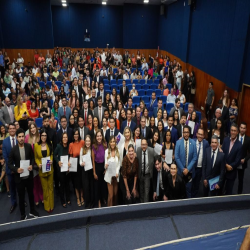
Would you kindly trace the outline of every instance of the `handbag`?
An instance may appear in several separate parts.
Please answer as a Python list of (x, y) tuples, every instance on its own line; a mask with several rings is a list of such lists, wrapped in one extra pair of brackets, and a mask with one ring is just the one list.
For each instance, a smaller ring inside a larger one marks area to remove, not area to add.
[(191, 94), (195, 94), (196, 93), (196, 89), (191, 87)]

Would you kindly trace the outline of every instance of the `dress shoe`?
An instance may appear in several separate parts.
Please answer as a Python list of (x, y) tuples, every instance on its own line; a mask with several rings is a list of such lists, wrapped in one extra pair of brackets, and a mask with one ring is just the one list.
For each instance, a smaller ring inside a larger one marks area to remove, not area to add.
[(15, 209), (17, 206), (17, 204), (13, 205), (12, 205), (10, 209), (10, 213), (12, 213)]
[(27, 219), (27, 215), (25, 214), (23, 215), (21, 215), (21, 220), (26, 220)]
[(30, 211), (29, 215), (35, 218), (38, 218), (39, 217), (39, 213), (34, 209)]

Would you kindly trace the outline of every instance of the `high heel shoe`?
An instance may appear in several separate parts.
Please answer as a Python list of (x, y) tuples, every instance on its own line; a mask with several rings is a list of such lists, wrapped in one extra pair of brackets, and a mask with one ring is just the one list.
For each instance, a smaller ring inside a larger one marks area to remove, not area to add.
[(81, 198), (81, 204), (83, 207), (84, 204), (84, 200), (82, 196)]
[(80, 207), (81, 207), (81, 203), (79, 198), (76, 199), (80, 201), (76, 203), (78, 204), (77, 205)]

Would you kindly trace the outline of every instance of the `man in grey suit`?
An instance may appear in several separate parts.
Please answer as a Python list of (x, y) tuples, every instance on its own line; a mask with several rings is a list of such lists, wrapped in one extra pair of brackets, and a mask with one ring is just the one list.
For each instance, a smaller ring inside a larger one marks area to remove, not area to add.
[(9, 98), (7, 96), (5, 99), (5, 103), (6, 105), (0, 109), (0, 120), (4, 126), (6, 126), (8, 129), (9, 124), (14, 122), (14, 105), (10, 105), (10, 103), (11, 103)]
[(148, 146), (147, 140), (144, 137), (141, 141), (141, 145), (142, 146), (137, 149), (137, 155), (139, 163), (139, 171), (138, 175), (139, 183), (139, 187), (140, 199), (141, 203), (148, 202), (149, 202), (149, 196), (151, 181), (153, 177), (154, 159), (154, 149)]
[(105, 109), (102, 105), (102, 98), (100, 95), (98, 98), (98, 106), (94, 108), (94, 116), (98, 117), (99, 121), (99, 125), (101, 126), (102, 119), (104, 115), (104, 111)]
[(174, 111), (177, 110), (178, 110), (179, 118), (180, 121), (181, 117), (181, 116), (184, 111), (180, 106), (181, 102), (180, 104), (180, 100), (181, 99), (177, 98), (175, 100), (175, 105), (170, 111), (169, 115), (172, 116), (174, 115)]

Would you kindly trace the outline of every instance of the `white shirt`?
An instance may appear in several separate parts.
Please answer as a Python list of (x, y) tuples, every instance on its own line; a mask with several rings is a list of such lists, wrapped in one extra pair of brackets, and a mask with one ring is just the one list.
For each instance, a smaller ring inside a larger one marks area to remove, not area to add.
[(176, 97), (173, 93), (173, 95), (169, 94), (167, 97), (167, 103), (173, 103), (174, 105)]
[(25, 88), (26, 82), (24, 80), (21, 84), (21, 88), (24, 89)]
[(16, 89), (16, 84), (18, 84), (18, 82), (14, 82), (12, 79), (11, 86), (11, 88), (12, 86), (15, 91)]
[(75, 68), (76, 67), (73, 67), (72, 72), (71, 78), (72, 80), (76, 77), (78, 80), (77, 74)]
[(184, 103), (185, 95), (183, 93), (179, 98), (181, 103)]
[(101, 59), (103, 63), (104, 61), (104, 64), (106, 60), (106, 56), (104, 52), (102, 55), (101, 53)]
[(84, 127), (82, 128), (79, 127), (80, 132), (80, 136), (83, 141), (84, 139)]
[(100, 72), (100, 76), (103, 76), (104, 71), (105, 72), (107, 77), (107, 71), (105, 70), (101, 70)]
[[(203, 142), (199, 142), (198, 139), (196, 142), (197, 152), (198, 160), (197, 167), (200, 168), (202, 167), (203, 153)], [(199, 143), (201, 144), (200, 151), (200, 153), (199, 150)], [(198, 157), (198, 152), (199, 152), (199, 156)]]
[[(212, 168), (213, 168), (215, 163), (218, 151), (218, 147), (215, 151), (214, 156), (214, 160), (212, 164)], [(211, 157), (212, 159), (213, 151), (213, 150), (211, 150)]]
[(123, 74), (123, 80), (129, 79), (129, 75), (127, 74)]
[[(176, 76), (178, 84), (179, 82), (180, 84), (183, 77), (183, 71), (177, 71)], [(182, 77), (179, 77), (180, 76)]]
[(20, 64), (24, 63), (24, 59), (21, 57), (19, 58), (17, 58), (17, 63)]
[(33, 74), (36, 74), (38, 70), (38, 68), (33, 68), (32, 71)]

